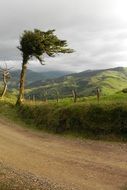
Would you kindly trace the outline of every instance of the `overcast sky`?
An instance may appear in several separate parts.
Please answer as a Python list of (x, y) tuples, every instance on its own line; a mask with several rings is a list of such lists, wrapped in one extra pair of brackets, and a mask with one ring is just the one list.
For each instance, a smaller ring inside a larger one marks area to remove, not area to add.
[(22, 32), (26, 29), (27, 30), (37, 28), (43, 30), (56, 29), (56, 33), (59, 37), (68, 41), (69, 47), (75, 49), (75, 53), (68, 55), (60, 55), (55, 58), (45, 58), (45, 66), (40, 66), (39, 63), (34, 61), (29, 63), (29, 68), (34, 69), (36, 64), (36, 69), (49, 70), (67, 70), (75, 72), (90, 69), (98, 69), (114, 67), (119, 66), (127, 66), (127, 0), (0, 0), (0, 61), (2, 65), (4, 59), (11, 65), (15, 65), (15, 68), (21, 68), (21, 56), (16, 47), (18, 46), (19, 42), (19, 37)]

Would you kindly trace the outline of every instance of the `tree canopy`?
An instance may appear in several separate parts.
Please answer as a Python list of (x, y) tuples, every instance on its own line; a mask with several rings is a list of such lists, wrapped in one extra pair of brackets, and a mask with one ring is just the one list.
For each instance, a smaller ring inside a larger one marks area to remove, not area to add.
[(73, 51), (73, 50), (67, 47), (67, 41), (65, 40), (61, 40), (54, 34), (55, 30), (49, 30), (45, 32), (37, 29), (33, 30), (35, 31), (24, 31), (24, 32), (20, 38), (20, 45), (18, 48), (22, 53), (24, 58), (25, 57), (28, 60), (33, 57), (37, 58), (41, 63), (42, 64), (43, 62), (42, 55), (46, 54), (51, 57), (54, 57), (56, 54), (61, 53), (72, 53)]

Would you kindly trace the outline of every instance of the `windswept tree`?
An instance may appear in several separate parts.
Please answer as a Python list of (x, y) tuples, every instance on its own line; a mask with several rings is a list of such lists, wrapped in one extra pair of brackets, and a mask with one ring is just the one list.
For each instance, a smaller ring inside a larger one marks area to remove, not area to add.
[(50, 57), (54, 57), (56, 54), (63, 53), (72, 53), (73, 51), (72, 49), (68, 48), (67, 42), (66, 40), (62, 40), (60, 39), (54, 34), (55, 30), (49, 30), (45, 32), (37, 29), (33, 30), (35, 31), (24, 31), (24, 32), (20, 38), (20, 46), (17, 48), (21, 51), (22, 55), (23, 62), (22, 63), (22, 68), (20, 78), (20, 82), (19, 95), (17, 100), (17, 104), (21, 104), (24, 99), (24, 88), (25, 76), (27, 68), (28, 61), (32, 58), (35, 57), (43, 66), (43, 59), (44, 55), (46, 55)]

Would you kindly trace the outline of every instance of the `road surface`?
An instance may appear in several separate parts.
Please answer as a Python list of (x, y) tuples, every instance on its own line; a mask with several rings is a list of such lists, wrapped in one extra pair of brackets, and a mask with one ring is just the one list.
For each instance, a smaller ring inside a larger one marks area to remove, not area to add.
[(0, 161), (9, 165), (14, 168), (29, 172), (37, 176), (44, 177), (58, 184), (64, 185), (70, 189), (74, 188), (78, 190), (114, 190), (121, 189), (127, 182), (127, 144), (121, 143), (114, 143), (88, 140), (70, 139), (60, 136), (39, 132), (32, 131), (31, 129), (23, 128), (7, 120), (0, 118)]

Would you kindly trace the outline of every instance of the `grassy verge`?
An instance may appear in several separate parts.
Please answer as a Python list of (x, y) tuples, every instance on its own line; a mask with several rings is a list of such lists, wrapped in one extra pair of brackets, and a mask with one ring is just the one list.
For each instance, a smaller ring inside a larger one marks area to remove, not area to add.
[(11, 101), (13, 102), (6, 100), (8, 99), (3, 99), (5, 100), (0, 100), (0, 116), (3, 120), (8, 121), (6, 122), (12, 121), (12, 123), (18, 124), (20, 126), (24, 128), (31, 128), (29, 129), (36, 131), (34, 130), (38, 130), (36, 126), (31, 123), (28, 124), (28, 122), (22, 118), (21, 114), (20, 116), (19, 107), (18, 109), (15, 105), (15, 101)]
[(0, 108), (0, 114), (24, 126), (33, 128), (39, 130), (44, 130), (48, 132), (72, 136), (87, 138), (96, 139), (118, 141), (127, 141), (127, 107), (126, 96), (115, 95), (116, 98), (110, 97), (106, 98), (104, 96), (99, 105), (96, 101), (95, 97), (90, 97), (87, 101), (85, 100), (81, 102), (74, 103), (70, 103), (67, 101), (62, 101), (58, 104), (52, 101), (48, 103), (36, 102), (25, 102), (21, 107), (15, 107), (15, 102), (14, 100), (9, 103), (7, 99), (0, 101), (1, 110)]
[(19, 111), (21, 118), (29, 124), (34, 123), (38, 129), (46, 130), (52, 132), (62, 134), (70, 134), (87, 138), (98, 139), (108, 138), (108, 136), (111, 140), (113, 138), (117, 138), (123, 141), (127, 141), (127, 104), (120, 103), (94, 104), (79, 103), (66, 105), (51, 103), (36, 104), (24, 103), (19, 109)]

